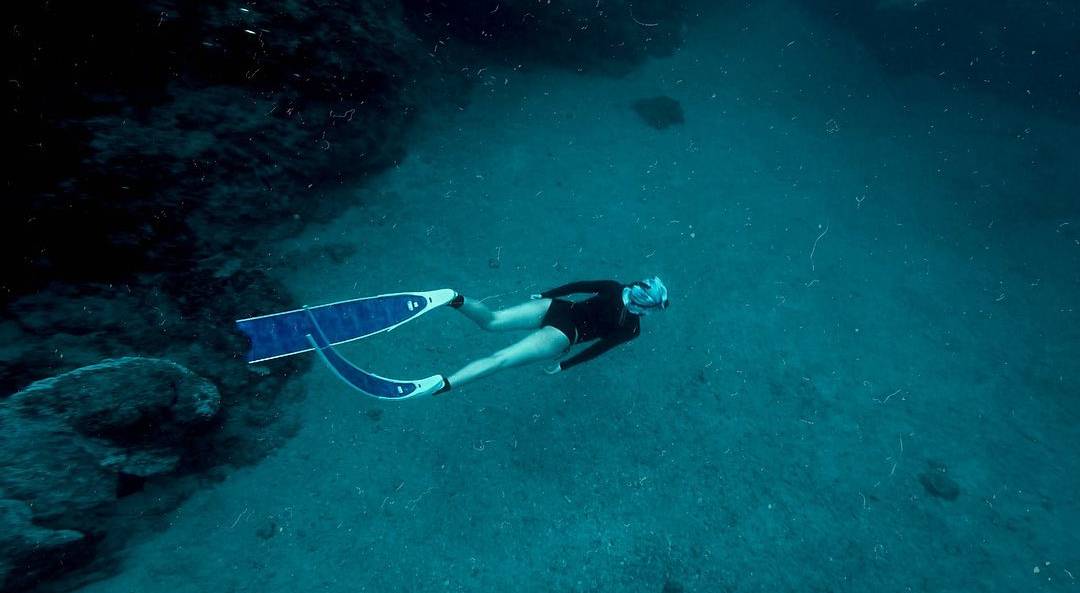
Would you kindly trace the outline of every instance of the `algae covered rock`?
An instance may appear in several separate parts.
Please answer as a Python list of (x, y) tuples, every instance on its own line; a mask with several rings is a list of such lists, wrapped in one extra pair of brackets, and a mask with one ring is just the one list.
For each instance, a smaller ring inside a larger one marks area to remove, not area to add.
[(32, 521), (32, 513), (26, 503), (19, 501), (0, 499), (0, 585), (5, 590), (14, 590), (31, 585), (34, 581), (63, 563), (70, 551), (74, 551), (84, 539), (83, 533), (70, 530), (54, 530), (35, 525)]
[(91, 557), (93, 541), (123, 524), (113, 520), (124, 494), (131, 492), (135, 483), (174, 472), (218, 412), (220, 400), (216, 386), (180, 365), (163, 359), (129, 357), (108, 360), (37, 382), (0, 402), (0, 503), (0, 590), (10, 590), (80, 564)]
[(123, 283), (138, 273), (167, 270), (175, 274), (204, 259), (263, 238), (296, 232), (307, 219), (330, 216), (343, 205), (336, 184), (391, 166), (403, 156), (405, 129), (428, 95), (419, 86), (442, 75), (427, 57), (429, 47), (411, 34), (398, 3), (367, 1), (258, 5), (236, 0), (193, 2), (156, 0), (115, 4), (107, 11), (92, 3), (23, 3), (8, 10), (4, 55), (12, 65), (7, 88), (10, 106), (1, 141), (13, 158), (1, 176), (10, 197), (0, 227), (5, 234), (26, 238), (0, 253), (6, 271), (0, 301), (40, 289), (55, 281)]
[(216, 414), (221, 400), (215, 386), (178, 364), (167, 360), (127, 356), (80, 368), (58, 376), (36, 382), (9, 398), (5, 406), (26, 417), (49, 416), (60, 419), (81, 433), (94, 436), (114, 436), (120, 439), (149, 436), (141, 433), (152, 427), (154, 442), (177, 437), (176, 431), (185, 431), (190, 425), (208, 420)]

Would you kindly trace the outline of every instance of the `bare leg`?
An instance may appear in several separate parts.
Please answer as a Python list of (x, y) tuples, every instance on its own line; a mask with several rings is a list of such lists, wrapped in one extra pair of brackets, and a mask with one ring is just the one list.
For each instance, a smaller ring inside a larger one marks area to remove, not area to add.
[(539, 299), (526, 302), (503, 310), (493, 311), (483, 303), (471, 298), (465, 298), (463, 304), (457, 309), (482, 328), (489, 331), (504, 331), (534, 329), (540, 328), (542, 320), (550, 305), (552, 299)]
[(536, 361), (555, 358), (565, 351), (571, 345), (568, 339), (559, 329), (548, 326), (537, 330), (518, 342), (487, 357), (471, 362), (448, 378), (450, 386), (457, 387), (498, 371)]

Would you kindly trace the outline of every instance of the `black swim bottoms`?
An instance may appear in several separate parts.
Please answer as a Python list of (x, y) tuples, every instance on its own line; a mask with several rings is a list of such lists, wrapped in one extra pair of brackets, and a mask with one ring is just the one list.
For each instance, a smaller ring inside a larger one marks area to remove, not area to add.
[(541, 322), (541, 326), (551, 326), (561, 331), (566, 336), (569, 341), (571, 346), (576, 342), (577, 335), (577, 331), (571, 310), (573, 306), (572, 302), (561, 299), (552, 299), (551, 303)]

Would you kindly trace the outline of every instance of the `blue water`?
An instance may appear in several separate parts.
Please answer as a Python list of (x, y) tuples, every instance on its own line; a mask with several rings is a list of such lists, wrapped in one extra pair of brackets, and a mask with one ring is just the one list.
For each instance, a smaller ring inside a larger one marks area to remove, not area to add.
[[(548, 377), (536, 366), (508, 370), (435, 399), (390, 403), (362, 397), (317, 365), (303, 371), (298, 431), (263, 459), (204, 486), (168, 515), (162, 530), (139, 536), (109, 576), (80, 586), (82, 593), (129, 591), (581, 591), (711, 592), (790, 591), (1075, 591), (1080, 574), (1079, 405), (1080, 207), (1077, 200), (1080, 120), (1062, 109), (1023, 102), (919, 68), (890, 68), (854, 33), (824, 12), (770, 0), (702, 12), (672, 55), (648, 60), (619, 76), (582, 73), (556, 65), (480, 62), (465, 105), (430, 105), (409, 131), (406, 157), (382, 173), (335, 190), (349, 207), (286, 238), (267, 238), (253, 256), (300, 306), (384, 293), (449, 287), (499, 308), (514, 305), (532, 293), (577, 279), (662, 277), (671, 291), (671, 309), (643, 320), (642, 337), (582, 366)], [(443, 308), (396, 330), (340, 347), (356, 364), (394, 378), (449, 373), (524, 336), (483, 332), (455, 311)], [(632, 109), (633, 101), (658, 95), (679, 101), (685, 121), (657, 130)]]

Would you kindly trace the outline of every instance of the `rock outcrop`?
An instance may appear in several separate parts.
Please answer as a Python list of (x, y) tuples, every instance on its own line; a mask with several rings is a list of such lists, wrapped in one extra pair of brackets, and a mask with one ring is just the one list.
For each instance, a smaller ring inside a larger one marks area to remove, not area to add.
[(425, 46), (407, 29), (399, 4), (374, 0), (262, 7), (231, 0), (192, 3), (160, 0), (119, 3), (108, 10), (82, 3), (35, 3), (13, 6), (5, 15), (4, 55), (12, 66), (6, 82), (3, 142), (14, 159), (4, 171), (5, 203), (0, 232), (24, 239), (0, 253), (5, 275), (0, 281), (0, 302), (57, 280), (123, 282), (146, 270), (180, 272), (207, 257), (244, 250), (267, 238), (295, 231), (308, 220), (335, 212), (333, 196), (339, 183), (381, 169), (402, 157), (405, 128), (421, 103), (416, 82), (436, 77)]
[(182, 366), (166, 360), (130, 357), (108, 360), (35, 383), (0, 402), (0, 502), (0, 590), (12, 591), (27, 587), (61, 570), (71, 569), (90, 559), (95, 542), (107, 535), (123, 538), (122, 498), (140, 488), (147, 480), (166, 479), (182, 470), (199, 439), (211, 425), (221, 406), (217, 387)]

